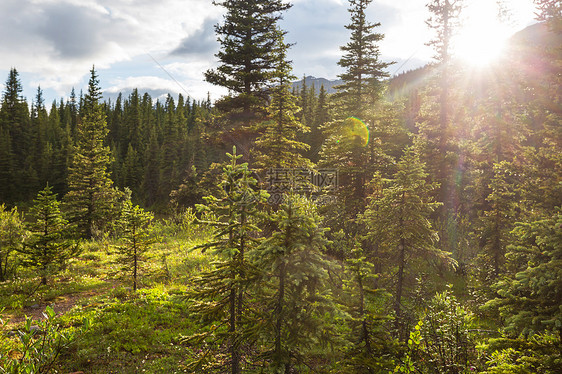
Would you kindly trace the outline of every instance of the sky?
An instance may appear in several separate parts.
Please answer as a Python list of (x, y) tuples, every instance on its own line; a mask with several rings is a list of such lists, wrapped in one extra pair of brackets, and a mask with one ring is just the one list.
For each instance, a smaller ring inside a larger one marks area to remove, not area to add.
[[(31, 103), (40, 85), (49, 108), (53, 100), (67, 99), (73, 87), (78, 95), (81, 90), (86, 90), (90, 70), (94, 65), (99, 75), (101, 88), (106, 98), (114, 98), (120, 91), (127, 95), (135, 87), (142, 93), (149, 92), (154, 99), (170, 93), (175, 96), (180, 93), (198, 100), (206, 99), (208, 92), (213, 100), (226, 93), (223, 89), (204, 82), (203, 72), (218, 65), (215, 55), (219, 48), (214, 31), (214, 25), (222, 21), (224, 9), (215, 5), (209, 0), (0, 0), (0, 89), (3, 93), (10, 68), (17, 68), (23, 87), (23, 95)], [(281, 27), (288, 32), (285, 40), (293, 44), (288, 57), (293, 61), (293, 72), (298, 78), (307, 75), (335, 80), (342, 71), (337, 63), (341, 55), (340, 47), (349, 41), (349, 32), (344, 26), (349, 23), (348, 0), (292, 0), (293, 7), (284, 14)], [(428, 0), (374, 0), (367, 11), (368, 21), (382, 24), (375, 30), (386, 35), (379, 45), (382, 60), (397, 62), (388, 68), (390, 75), (419, 67), (431, 60), (433, 51), (425, 45), (433, 36), (424, 21), (429, 17), (425, 4)], [(509, 27), (511, 31), (517, 31), (534, 22), (534, 9), (532, 0), (505, 0), (509, 13)], [(496, 0), (465, 0), (467, 20), (478, 26), (487, 18), (482, 16), (481, 10)]]

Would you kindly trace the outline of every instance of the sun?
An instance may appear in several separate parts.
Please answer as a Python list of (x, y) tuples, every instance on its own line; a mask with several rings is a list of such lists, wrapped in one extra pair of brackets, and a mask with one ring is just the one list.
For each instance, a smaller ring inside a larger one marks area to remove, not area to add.
[(464, 15), (462, 24), (457, 35), (453, 40), (453, 55), (464, 63), (470, 65), (479, 67), (488, 65), (495, 61), (500, 57), (513, 30), (509, 25), (499, 20), (498, 15), (498, 10), (496, 2), (491, 0), (473, 0), (463, 11)]

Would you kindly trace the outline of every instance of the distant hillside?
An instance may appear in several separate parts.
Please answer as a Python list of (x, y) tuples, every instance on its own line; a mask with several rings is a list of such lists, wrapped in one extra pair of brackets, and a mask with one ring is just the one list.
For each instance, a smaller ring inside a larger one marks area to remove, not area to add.
[(333, 93), (337, 91), (334, 87), (343, 83), (343, 80), (330, 80), (323, 78), (318, 78), (311, 76), (306, 76), (305, 78), (298, 81), (292, 82), (292, 87), (298, 91), (302, 88), (303, 81), (306, 81), (306, 86), (310, 88), (313, 84), (317, 93), (318, 93), (322, 84), (328, 94)]
[(387, 94), (390, 98), (394, 98), (398, 95), (405, 93), (407, 91), (411, 91), (422, 85), (429, 75), (430, 73), (430, 66), (426, 64), (426, 66), (404, 72), (389, 79), (389, 85)]
[[(552, 67), (544, 66), (544, 62), (537, 53), (537, 48), (544, 50), (555, 48), (559, 48), (562, 44), (562, 35), (550, 32), (544, 23), (537, 23), (526, 28), (514, 34), (509, 40), (505, 50), (503, 63), (506, 62), (512, 65), (517, 65), (519, 69), (533, 72), (539, 76), (547, 69)], [(419, 87), (430, 77), (431, 71), (431, 65), (426, 66), (413, 70), (405, 72), (393, 77), (389, 81), (389, 88), (387, 94), (390, 99), (413, 92)]]
[(550, 31), (545, 23), (536, 23), (538, 24), (531, 25), (513, 35), (510, 39), (510, 47), (524, 46), (533, 47), (542, 46), (548, 48), (559, 48), (562, 44), (562, 35)]

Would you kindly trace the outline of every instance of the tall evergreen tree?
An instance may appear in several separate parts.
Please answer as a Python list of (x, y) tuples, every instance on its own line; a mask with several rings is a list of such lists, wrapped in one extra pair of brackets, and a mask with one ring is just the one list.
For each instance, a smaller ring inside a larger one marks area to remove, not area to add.
[(103, 145), (108, 133), (105, 115), (100, 101), (102, 96), (98, 78), (94, 68), (92, 68), (89, 83), (88, 92), (84, 99), (84, 106), (81, 121), (78, 125), (76, 142), (73, 158), (68, 177), (69, 190), (65, 198), (67, 208), (70, 212), (71, 222), (77, 225), (82, 237), (89, 239), (93, 237), (95, 228), (103, 228), (108, 220), (113, 216), (112, 210), (115, 194), (108, 172), (110, 161), (110, 151), (108, 146)]
[(434, 258), (449, 261), (449, 254), (434, 247), (438, 237), (429, 220), (430, 214), (441, 204), (432, 202), (431, 192), (436, 186), (426, 183), (425, 179), (427, 175), (424, 170), (424, 166), (412, 149), (408, 148), (398, 163), (396, 176), (387, 182), (386, 186), (373, 197), (363, 217), (363, 221), (368, 227), (368, 238), (380, 246), (390, 270), (383, 273), (395, 273), (394, 307), (396, 326), (400, 333), (404, 333), (404, 325), (407, 320), (403, 300), (408, 285), (412, 280), (412, 267), (414, 263), (418, 263), (424, 259)]
[(3, 201), (15, 201), (32, 197), (34, 192), (30, 182), (34, 182), (35, 171), (33, 165), (32, 155), (34, 154), (33, 149), (33, 134), (31, 130), (30, 123), (29, 109), (27, 103), (21, 95), (23, 89), (20, 80), (18, 71), (13, 67), (9, 73), (5, 86), (2, 103), (0, 110), (0, 135), (4, 139), (0, 139), (0, 145), (4, 148), (0, 150), (3, 154), (4, 161), (0, 166), (7, 170), (1, 170), (0, 173), (10, 179), (9, 182), (20, 187), (16, 189), (3, 188), (9, 195), (3, 197)]
[(212, 325), (208, 332), (193, 337), (194, 341), (205, 342), (207, 352), (201, 352), (192, 363), (192, 370), (199, 373), (204, 367), (210, 368), (210, 372), (227, 372), (238, 374), (244, 369), (242, 353), (248, 347), (248, 343), (255, 340), (255, 326), (258, 322), (252, 319), (252, 314), (247, 304), (248, 299), (247, 290), (257, 278), (258, 270), (248, 259), (248, 255), (257, 245), (255, 233), (259, 232), (256, 222), (259, 212), (258, 207), (264, 202), (265, 196), (261, 191), (255, 191), (257, 182), (251, 175), (247, 163), (238, 164), (238, 160), (241, 156), (237, 155), (235, 146), (232, 154), (227, 154), (231, 161), (224, 167), (220, 185), (222, 189), (222, 196), (209, 196), (205, 198), (208, 204), (200, 206), (202, 210), (210, 212), (216, 217), (215, 221), (206, 223), (215, 227), (214, 238), (194, 249), (211, 250), (218, 258), (209, 271), (203, 273), (195, 282), (195, 286), (189, 297), (192, 302), (192, 310), (206, 323)]
[(381, 25), (378, 23), (373, 24), (367, 21), (366, 10), (373, 0), (349, 0), (350, 7), (351, 23), (345, 26), (351, 33), (349, 42), (340, 48), (344, 54), (337, 64), (346, 70), (339, 77), (343, 80), (343, 84), (339, 86), (335, 97), (341, 99), (341, 112), (344, 117), (354, 116), (364, 121), (368, 120), (367, 111), (373, 95), (377, 96), (381, 94), (381, 81), (389, 75), (383, 70), (391, 64), (381, 61), (378, 43), (383, 39), (384, 35), (373, 30)]
[[(322, 254), (324, 248), (327, 243), (316, 207), (304, 197), (294, 195), (287, 196), (277, 211), (270, 216), (276, 228), (272, 235), (263, 241), (255, 254), (257, 266), (263, 270), (262, 279), (259, 283), (260, 293), (267, 295), (259, 300), (264, 307), (260, 320), (266, 321), (262, 327), (263, 344), (267, 349), (262, 355), (272, 372), (290, 374), (305, 367), (307, 354), (317, 341), (324, 341), (329, 322), (326, 318), (327, 313), (333, 312), (333, 308), (325, 292), (325, 283), (328, 276), (327, 271), (329, 264)], [(263, 291), (270, 286), (272, 291)]]
[(452, 93), (453, 71), (451, 62), (453, 38), (457, 31), (463, 6), (463, 0), (433, 0), (426, 4), (430, 14), (425, 24), (435, 32), (434, 38), (426, 44), (434, 48), (436, 65), (434, 67), (437, 79), (436, 88), (432, 87), (430, 99), (436, 101), (437, 109), (433, 108), (433, 101), (428, 105), (432, 105), (429, 116), (425, 122), (419, 125), (418, 146), (424, 150), (419, 153), (424, 154), (427, 165), (435, 181), (439, 184), (436, 199), (444, 203), (438, 212), (439, 218), (440, 246), (444, 249), (451, 247), (447, 230), (450, 224), (455, 225), (454, 204), (456, 193), (455, 187), (452, 182), (452, 174), (458, 152), (456, 148), (458, 144), (454, 141), (452, 123)]
[(560, 350), (562, 346), (562, 313), (559, 301), (562, 297), (562, 268), (559, 264), (562, 260), (562, 214), (559, 209), (554, 215), (528, 223), (521, 223), (512, 231), (515, 238), (514, 244), (508, 247), (508, 264), (509, 274), (495, 283), (496, 297), (487, 302), (483, 308), (499, 312), (502, 319), (502, 337), (488, 340), (490, 356), (500, 358), (490, 362), (490, 372), (506, 373), (511, 372), (553, 374), (560, 371)]
[(284, 42), (283, 38), (284, 32), (277, 30), (277, 45), (275, 51), (277, 57), (275, 74), (277, 85), (271, 88), (271, 102), (268, 108), (268, 119), (260, 125), (262, 133), (256, 140), (255, 148), (257, 152), (255, 166), (262, 169), (271, 168), (296, 168), (311, 167), (311, 162), (302, 155), (310, 146), (298, 140), (298, 134), (308, 132), (309, 128), (295, 117), (299, 109), (296, 103), (296, 98), (290, 91), (292, 75), (290, 62), (286, 58), (286, 52), (289, 45)]
[(358, 213), (362, 213), (365, 207), (367, 194), (365, 186), (386, 158), (381, 152), (375, 140), (371, 138), (373, 123), (372, 119), (373, 107), (372, 97), (382, 94), (382, 79), (388, 75), (384, 70), (389, 64), (381, 61), (377, 43), (384, 38), (382, 34), (373, 31), (380, 23), (373, 24), (367, 21), (366, 10), (372, 0), (349, 0), (351, 21), (346, 27), (351, 33), (349, 42), (341, 48), (344, 53), (338, 64), (346, 71), (340, 75), (343, 81), (338, 93), (334, 94), (334, 104), (338, 109), (334, 114), (335, 120), (325, 126), (326, 141), (323, 148), (321, 166), (340, 168), (340, 193), (338, 197), (342, 206), (339, 210), (345, 217), (341, 222), (353, 220)]
[(223, 136), (238, 143), (241, 151), (247, 152), (250, 144), (247, 138), (253, 132), (248, 127), (243, 131), (242, 126), (250, 126), (257, 121), (261, 121), (265, 117), (268, 97), (268, 90), (274, 83), (278, 57), (276, 53), (278, 40), (278, 22), (282, 17), (281, 13), (289, 9), (291, 5), (286, 3), (282, 0), (224, 0), (212, 2), (216, 5), (224, 7), (226, 11), (224, 22), (215, 28), (221, 48), (217, 56), (220, 62), (218, 68), (205, 72), (205, 77), (208, 82), (228, 89), (231, 94), (215, 103), (216, 107), (226, 116), (222, 124)]

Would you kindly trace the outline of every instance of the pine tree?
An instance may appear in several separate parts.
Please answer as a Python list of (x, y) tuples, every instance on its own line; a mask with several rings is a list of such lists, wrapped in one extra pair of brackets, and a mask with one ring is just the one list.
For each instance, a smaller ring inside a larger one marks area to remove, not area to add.
[(205, 196), (207, 204), (198, 206), (203, 210), (213, 214), (217, 219), (206, 223), (215, 227), (213, 239), (193, 249), (211, 250), (217, 257), (211, 269), (196, 279), (193, 291), (188, 294), (188, 299), (192, 301), (191, 309), (206, 324), (212, 325), (208, 332), (192, 337), (192, 340), (205, 345), (206, 349), (193, 360), (190, 368), (195, 372), (203, 372), (204, 368), (214, 373), (226, 369), (233, 374), (242, 373), (242, 353), (247, 347), (249, 342), (256, 339), (254, 326), (258, 322), (253, 320), (247, 303), (247, 291), (257, 278), (258, 271), (248, 259), (248, 254), (256, 247), (257, 241), (255, 233), (259, 232), (256, 222), (259, 212), (259, 206), (264, 203), (266, 196), (260, 191), (255, 191), (257, 182), (251, 175), (247, 163), (238, 164), (238, 160), (241, 156), (237, 155), (235, 146), (232, 154), (228, 154), (230, 162), (224, 166), (221, 183), (222, 192), (220, 196)]
[(81, 121), (77, 127), (77, 135), (73, 158), (68, 177), (69, 190), (64, 199), (71, 216), (71, 222), (77, 225), (79, 231), (84, 238), (91, 239), (96, 228), (102, 229), (108, 220), (113, 216), (112, 209), (115, 196), (115, 192), (112, 187), (112, 182), (109, 177), (108, 170), (110, 163), (110, 150), (104, 143), (108, 133), (105, 116), (101, 102), (101, 92), (96, 72), (92, 67), (88, 91), (84, 99), (84, 107)]
[(339, 191), (338, 200), (342, 207), (338, 209), (343, 217), (336, 219), (341, 222), (353, 220), (358, 213), (362, 213), (366, 204), (367, 191), (365, 186), (382, 164), (386, 163), (387, 157), (383, 155), (376, 141), (372, 138), (373, 114), (373, 97), (382, 94), (382, 79), (388, 75), (384, 70), (389, 64), (380, 61), (377, 43), (384, 38), (382, 34), (374, 32), (374, 28), (380, 26), (380, 23), (372, 24), (367, 21), (366, 10), (372, 0), (349, 0), (350, 6), (351, 23), (345, 27), (351, 31), (350, 41), (341, 48), (344, 53), (338, 64), (346, 71), (339, 76), (343, 81), (342, 85), (338, 86), (339, 92), (334, 95), (334, 105), (339, 109), (334, 114), (334, 120), (325, 126), (326, 141), (323, 148), (320, 166), (339, 168)]
[(271, 88), (271, 102), (268, 108), (268, 119), (260, 125), (262, 133), (256, 140), (254, 149), (257, 153), (254, 166), (262, 170), (269, 168), (302, 168), (311, 167), (310, 161), (301, 155), (309, 148), (307, 144), (300, 142), (297, 138), (299, 134), (308, 132), (309, 128), (301, 123), (296, 117), (299, 108), (296, 104), (296, 99), (290, 91), (292, 75), (290, 62), (286, 58), (286, 52), (289, 46), (283, 40), (284, 32), (278, 30), (277, 43), (275, 54), (278, 58), (275, 73), (277, 85)]
[(39, 85), (35, 99), (32, 106), (31, 121), (32, 130), (34, 134), (34, 151), (33, 155), (34, 163), (37, 167), (38, 171), (37, 180), (37, 185), (41, 186), (46, 185), (49, 181), (49, 177), (53, 175), (53, 171), (52, 164), (54, 160), (54, 149), (53, 139), (49, 137), (49, 130), (48, 115), (45, 106), (42, 90)]
[(43, 190), (39, 192), (32, 208), (31, 213), (33, 220), (30, 225), (31, 236), (26, 242), (24, 247), (20, 250), (26, 257), (24, 261), (27, 265), (38, 269), (41, 277), (41, 284), (47, 284), (47, 277), (59, 271), (64, 265), (67, 260), (77, 255), (79, 248), (77, 243), (68, 237), (69, 229), (68, 221), (62, 215), (60, 209), (60, 205), (52, 191), (51, 187), (47, 186)]
[(557, 33), (562, 33), (562, 4), (557, 0), (534, 0), (534, 2), (537, 6), (538, 10), (538, 20), (542, 21), (546, 21), (551, 29), (552, 30)]
[(16, 186), (14, 182), (15, 158), (12, 148), (11, 136), (9, 131), (0, 126), (0, 201), (6, 202), (14, 200)]
[(205, 73), (206, 81), (227, 88), (237, 96), (228, 98), (222, 103), (217, 104), (220, 109), (230, 111), (240, 111), (242, 116), (248, 119), (257, 115), (256, 111), (262, 111), (267, 98), (266, 90), (272, 83), (272, 73), (275, 69), (277, 58), (274, 52), (277, 40), (277, 24), (281, 17), (281, 12), (285, 11), (291, 7), (280, 0), (266, 1), (227, 0), (223, 1), (214, 1), (214, 5), (219, 5), (227, 9), (224, 24), (216, 26), (216, 32), (222, 49), (217, 55), (222, 64), (214, 70), (210, 70)]
[(215, 28), (221, 48), (217, 56), (220, 62), (218, 68), (205, 72), (205, 78), (209, 83), (229, 89), (230, 95), (217, 101), (215, 105), (223, 115), (219, 120), (222, 136), (230, 144), (234, 141), (244, 153), (248, 152), (255, 131), (249, 128), (257, 122), (261, 122), (266, 114), (266, 107), (269, 94), (268, 89), (274, 85), (275, 71), (277, 64), (278, 21), (282, 18), (281, 14), (292, 6), (281, 0), (221, 0), (212, 3), (224, 7), (226, 11), (224, 22)]
[(480, 234), (479, 240), (481, 249), (478, 262), (479, 264), (478, 269), (485, 281), (489, 286), (491, 280), (497, 279), (505, 270), (504, 264), (505, 260), (506, 247), (511, 241), (511, 231), (517, 219), (515, 202), (518, 201), (516, 188), (517, 182), (516, 172), (512, 171), (513, 167), (507, 160), (499, 163), (494, 164), (494, 175), (489, 185), (490, 193), (487, 197), (488, 209), (482, 212), (480, 219), (481, 225), (476, 232)]
[(488, 340), (488, 350), (491, 357), (499, 358), (490, 362), (490, 372), (506, 373), (517, 372), (554, 374), (560, 371), (560, 348), (562, 344), (562, 312), (559, 301), (562, 297), (562, 268), (560, 264), (562, 257), (562, 213), (559, 209), (554, 215), (527, 223), (521, 223), (512, 231), (515, 237), (514, 244), (509, 246), (507, 255), (509, 274), (495, 283), (496, 297), (485, 304), (484, 309), (499, 311), (503, 322), (502, 337)]
[(137, 205), (133, 206), (129, 196), (123, 205), (118, 223), (121, 234), (121, 242), (123, 243), (116, 248), (119, 254), (119, 261), (124, 265), (127, 270), (131, 271), (131, 277), (133, 285), (133, 291), (137, 291), (139, 274), (142, 267), (142, 263), (146, 260), (146, 254), (150, 249), (151, 245), (155, 243), (156, 239), (151, 231), (151, 225), (153, 218), (153, 214), (145, 211)]
[(35, 175), (35, 171), (32, 164), (33, 147), (33, 135), (29, 121), (30, 118), (28, 105), (21, 95), (23, 89), (19, 77), (18, 71), (13, 67), (9, 73), (5, 86), (2, 103), (0, 109), (0, 136), (2, 136), (1, 144), (4, 149), (0, 149), (3, 154), (4, 161), (0, 165), (4, 170), (0, 170), (0, 175), (4, 175), (9, 179), (9, 183), (20, 187), (16, 189), (3, 188), (10, 194), (2, 201), (12, 201), (23, 200), (32, 197), (35, 192), (30, 185)]
[(354, 116), (364, 121), (368, 120), (367, 110), (373, 96), (381, 95), (381, 81), (389, 75), (383, 70), (391, 64), (380, 61), (379, 43), (385, 35), (374, 32), (375, 28), (380, 26), (380, 22), (373, 24), (367, 21), (366, 11), (372, 0), (349, 0), (351, 19), (351, 23), (345, 27), (351, 31), (350, 41), (340, 49), (345, 53), (337, 64), (346, 70), (339, 77), (343, 80), (343, 84), (337, 87), (339, 92), (335, 94), (336, 99), (340, 99), (341, 111), (344, 117)]
[[(265, 321), (261, 327), (263, 339), (262, 343), (267, 349), (261, 354), (271, 371), (277, 373), (292, 373), (305, 367), (310, 351), (317, 343), (326, 339), (325, 335), (331, 321), (326, 320), (326, 315), (334, 311), (326, 292), (327, 271), (329, 264), (322, 253), (327, 242), (316, 207), (306, 198), (296, 195), (286, 196), (278, 211), (269, 216), (275, 228), (271, 236), (265, 239), (255, 253), (257, 267), (263, 270), (259, 284), (259, 293), (266, 295), (259, 299), (264, 308), (260, 314), (260, 320)], [(269, 286), (272, 291), (264, 291)]]
[[(455, 208), (454, 204), (456, 191), (451, 181), (453, 180), (452, 173), (458, 155), (457, 144), (453, 136), (454, 132), (452, 125), (453, 104), (452, 91), (453, 73), (451, 61), (452, 53), (452, 40), (459, 26), (459, 22), (463, 6), (463, 0), (432, 0), (426, 5), (431, 15), (426, 22), (427, 26), (434, 31), (435, 37), (426, 44), (435, 50), (435, 70), (437, 79), (436, 86), (431, 93), (435, 98), (436, 103), (431, 102), (429, 117), (425, 123), (419, 124), (419, 135), (416, 140), (421, 140), (417, 144), (423, 154), (434, 181), (440, 184), (435, 199), (443, 203), (438, 213), (440, 226), (439, 230), (441, 238), (440, 247), (445, 250), (450, 247), (447, 228), (450, 224), (456, 225), (454, 213)], [(436, 104), (437, 108), (432, 107)]]
[(404, 312), (403, 299), (406, 294), (407, 285), (411, 283), (412, 265), (425, 259), (436, 258), (441, 261), (449, 261), (449, 254), (434, 247), (438, 237), (429, 220), (430, 214), (441, 204), (432, 202), (431, 193), (435, 186), (425, 182), (427, 175), (424, 170), (424, 166), (411, 148), (407, 148), (403, 156), (398, 163), (395, 177), (387, 182), (385, 187), (372, 198), (362, 220), (368, 228), (367, 238), (378, 245), (387, 260), (387, 264), (395, 275), (395, 281), (394, 302), (395, 322), (398, 332), (402, 335), (406, 316)]
[(378, 373), (392, 368), (390, 357), (392, 350), (393, 340), (386, 331), (385, 325), (389, 318), (385, 309), (385, 305), (390, 296), (386, 291), (377, 288), (379, 275), (373, 262), (372, 254), (367, 258), (359, 241), (355, 241), (351, 256), (346, 261), (346, 276), (344, 280), (344, 291), (343, 304), (348, 315), (349, 332), (347, 338), (348, 343), (345, 347), (345, 357), (344, 364), (350, 373)]
[(302, 136), (303, 141), (311, 147), (305, 154), (305, 157), (309, 159), (314, 163), (318, 162), (320, 158), (320, 151), (325, 139), (322, 129), (330, 119), (328, 109), (327, 94), (323, 84), (320, 89), (314, 110), (311, 116), (312, 120), (309, 124), (310, 132)]

